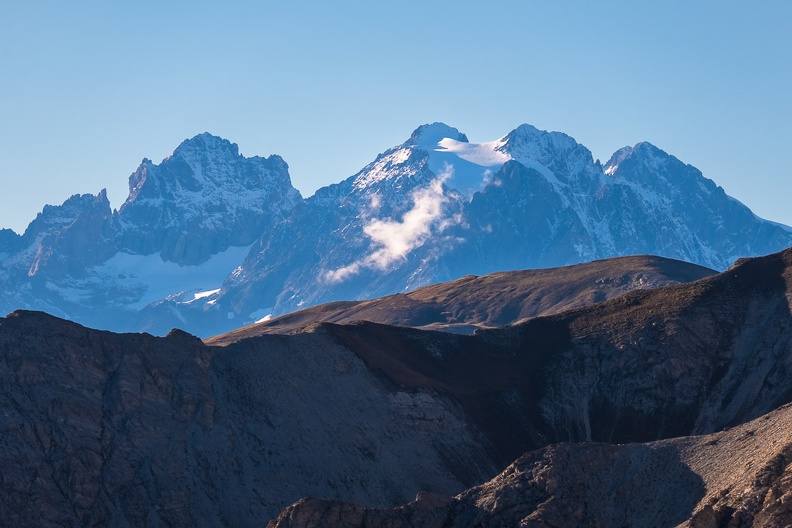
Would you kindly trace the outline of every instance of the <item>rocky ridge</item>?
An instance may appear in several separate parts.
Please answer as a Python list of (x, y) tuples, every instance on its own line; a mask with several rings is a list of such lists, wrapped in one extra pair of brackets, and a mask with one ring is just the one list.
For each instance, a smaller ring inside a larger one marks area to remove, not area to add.
[(468, 276), (449, 282), (424, 287), (405, 294), (397, 294), (367, 301), (339, 301), (301, 310), (222, 335), (223, 340), (234, 340), (244, 336), (272, 333), (295, 333), (318, 322), (347, 323), (362, 321), (460, 333), (472, 333), (477, 329), (506, 326), (528, 318), (548, 315), (610, 299), (636, 289), (646, 289), (693, 281), (716, 273), (712, 270), (684, 262), (650, 256), (633, 256), (616, 258), (557, 268), (503, 272), (482, 276)]
[[(766, 257), (743, 260), (727, 271), (694, 282), (629, 292), (613, 299), (504, 327), (462, 335), (367, 323), (340, 325), (323, 322), (294, 335), (226, 336), (205, 343), (178, 330), (164, 338), (92, 330), (36, 312), (17, 312), (0, 321), (0, 463), (9, 470), (0, 475), (0, 514), (13, 525), (251, 525), (275, 518), (282, 508), (306, 495), (382, 508), (401, 505), (422, 490), (450, 498), (489, 479), (525, 453), (536, 450), (499, 482), (515, 483), (482, 502), (484, 509), (523, 500), (521, 482), (528, 481), (528, 499), (566, 513), (561, 489), (528, 475), (527, 465), (549, 468), (543, 474), (577, 485), (569, 497), (590, 492), (585, 473), (601, 474), (605, 483), (622, 467), (641, 469), (636, 475), (654, 475), (657, 468), (676, 468), (682, 481), (721, 472), (710, 459), (693, 456), (663, 458), (670, 452), (644, 446), (592, 446), (581, 451), (558, 442), (646, 442), (694, 434), (709, 434), (748, 422), (792, 401), (792, 377), (789, 372), (792, 337), (792, 249)], [(759, 494), (733, 488), (721, 496), (702, 493), (681, 510), (692, 515), (706, 498), (699, 520), (728, 518)], [(788, 462), (765, 460), (760, 450), (751, 467), (771, 485)], [(763, 498), (754, 517), (781, 508), (772, 494)], [(425, 494), (426, 504), (446, 516), (448, 500)], [(570, 514), (598, 520), (608, 512), (594, 509)], [(574, 475), (578, 463), (592, 471)], [(519, 504), (514, 513), (532, 513)], [(470, 497), (489, 496), (480, 489)]]
[(37, 312), (17, 312), (0, 320), (0, 463), (5, 469), (0, 477), (0, 519), (12, 526), (183, 526), (260, 525), (306, 493), (383, 505), (402, 502), (424, 488), (450, 494), (484, 479), (498, 470), (487, 453), (487, 441), (457, 402), (433, 390), (404, 391), (370, 372), (358, 357), (320, 333), (307, 333), (284, 340), (276, 336), (222, 348), (206, 346), (198, 339), (176, 329), (163, 339), (143, 334), (117, 334), (92, 330)]

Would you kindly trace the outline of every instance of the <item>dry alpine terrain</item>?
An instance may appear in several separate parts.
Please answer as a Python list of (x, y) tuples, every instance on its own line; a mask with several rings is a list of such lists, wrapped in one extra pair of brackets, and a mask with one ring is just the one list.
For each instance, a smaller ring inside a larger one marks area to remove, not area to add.
[[(0, 320), (0, 466), (0, 519), (11, 526), (116, 525), (139, 526), (261, 526), (304, 495), (380, 508), (396, 507), (426, 490), (425, 500), (447, 513), (446, 496), (471, 497), (472, 504), (504, 482), (502, 494), (527, 503), (523, 517), (531, 516), (533, 484), (521, 485), (520, 471), (566, 513), (565, 500), (585, 492), (599, 470), (604, 483), (622, 473), (619, 468), (646, 465), (646, 475), (660, 475), (652, 460), (686, 483), (706, 478), (707, 457), (699, 464), (679, 449), (679, 464), (662, 457), (693, 439), (646, 446), (611, 445), (714, 433), (749, 422), (792, 401), (792, 315), (792, 249), (774, 255), (741, 261), (725, 272), (689, 283), (632, 291), (606, 301), (467, 335), (362, 322), (344, 325), (319, 322), (294, 335), (230, 335), (205, 342), (177, 330), (163, 338), (96, 331), (37, 312), (16, 312)], [(682, 501), (675, 487), (662, 488), (673, 523), (738, 518), (745, 490), (757, 486), (750, 473), (722, 495), (710, 499), (708, 487)], [(608, 516), (606, 503), (585, 505), (579, 519), (614, 519), (601, 525), (640, 523), (616, 502)], [(777, 452), (746, 448), (741, 463), (753, 456), (755, 468), (773, 466)], [(532, 472), (534, 461), (565, 477), (539, 481)], [(506, 501), (481, 498), (484, 518)], [(750, 506), (751, 516), (772, 515), (771, 502)], [(654, 496), (639, 478), (623, 488)], [(587, 449), (594, 453), (588, 463), (574, 462)], [(350, 507), (349, 526), (355, 526), (358, 507)], [(478, 489), (519, 458), (513, 469)], [(567, 442), (600, 442), (576, 448)]]
[(680, 526), (692, 528), (739, 527), (780, 527), (792, 525), (792, 406), (785, 406), (758, 419), (733, 429), (711, 434), (640, 444), (603, 444), (599, 443), (557, 444), (525, 454), (490, 481), (450, 498), (421, 493), (412, 503), (393, 509), (367, 509), (359, 505), (306, 498), (286, 509), (268, 528), (373, 528), (385, 526), (392, 528), (481, 528), (534, 527), (625, 526), (655, 528)]
[(716, 274), (713, 270), (686, 262), (655, 256), (642, 255), (616, 258), (556, 268), (503, 272), (482, 276), (467, 276), (457, 280), (421, 288), (405, 294), (397, 294), (368, 301), (339, 301), (312, 307), (240, 329), (221, 336), (224, 341), (266, 333), (295, 333), (316, 322), (349, 323), (362, 320), (386, 324), (467, 333), (479, 328), (505, 326), (527, 318), (548, 315), (606, 300), (636, 289), (643, 289), (688, 282)]

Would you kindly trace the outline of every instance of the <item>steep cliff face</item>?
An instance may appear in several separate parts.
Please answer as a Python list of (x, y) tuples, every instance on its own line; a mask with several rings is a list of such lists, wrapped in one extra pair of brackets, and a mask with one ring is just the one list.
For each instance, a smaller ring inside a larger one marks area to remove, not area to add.
[(106, 261), (117, 252), (115, 241), (117, 232), (109, 202), (104, 190), (96, 195), (86, 194), (72, 196), (60, 206), (46, 206), (21, 236), (6, 230), (6, 237), (0, 236), (0, 246), (6, 240), (6, 249), (0, 248), (0, 311), (8, 312), (19, 307), (36, 308), (63, 317), (80, 317), (81, 311), (80, 304), (91, 304), (95, 301), (88, 291), (81, 302), (69, 295), (75, 281), (91, 282), (90, 269)]
[(4, 266), (21, 282), (27, 277), (61, 278), (68, 275), (82, 276), (86, 269), (103, 262), (115, 253), (114, 240), (116, 232), (108, 199), (104, 190), (95, 196), (89, 194), (72, 196), (60, 206), (46, 206), (15, 244), (19, 250), (4, 261)]
[(692, 283), (631, 292), (605, 302), (547, 317), (536, 318), (509, 328), (480, 331), (471, 336), (430, 333), (369, 323), (327, 326), (328, 332), (378, 370), (403, 387), (433, 385), (456, 396), (481, 425), (506, 463), (529, 449), (560, 441), (630, 442), (710, 432), (754, 418), (792, 400), (792, 317), (790, 313), (792, 274), (792, 250), (766, 257), (746, 260), (727, 271)]

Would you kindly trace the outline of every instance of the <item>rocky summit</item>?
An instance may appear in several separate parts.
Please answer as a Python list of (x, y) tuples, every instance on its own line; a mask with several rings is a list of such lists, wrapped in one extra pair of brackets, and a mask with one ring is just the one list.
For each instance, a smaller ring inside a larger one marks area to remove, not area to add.
[(141, 328), (139, 312), (150, 304), (168, 298), (191, 299), (207, 285), (219, 284), (243, 258), (248, 247), (267, 229), (282, 220), (301, 199), (299, 192), (292, 187), (286, 163), (279, 156), (246, 158), (240, 155), (235, 144), (208, 134), (201, 134), (183, 143), (158, 166), (146, 158), (129, 179), (129, 196), (119, 210), (112, 211), (104, 190), (97, 195), (75, 195), (59, 206), (46, 206), (21, 236), (4, 229), (0, 238), (0, 286), (4, 294), (0, 306), (7, 312), (18, 308), (36, 309), (105, 329), (136, 330)]
[(618, 256), (648, 254), (682, 260), (717, 270), (727, 269), (737, 258), (771, 253), (792, 245), (791, 228), (760, 219), (696, 169), (647, 142), (621, 149), (604, 165), (570, 136), (522, 125), (495, 141), (472, 144), (462, 132), (441, 122), (419, 126), (405, 142), (385, 151), (358, 173), (305, 199), (292, 187), (286, 162), (279, 157), (243, 157), (231, 142), (205, 133), (187, 140), (158, 165), (146, 158), (129, 179), (129, 197), (117, 211), (112, 211), (104, 193), (73, 196), (60, 206), (47, 206), (22, 235), (0, 229), (0, 311), (35, 309), (102, 329), (165, 334), (174, 326), (204, 337), (224, 333), (257, 321), (333, 301), (365, 300), (474, 275), (504, 271), (563, 266)]

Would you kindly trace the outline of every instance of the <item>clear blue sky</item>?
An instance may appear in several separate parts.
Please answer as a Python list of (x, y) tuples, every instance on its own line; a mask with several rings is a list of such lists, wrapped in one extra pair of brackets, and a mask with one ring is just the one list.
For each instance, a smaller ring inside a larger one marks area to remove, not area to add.
[(205, 130), (237, 143), (245, 156), (279, 154), (289, 163), (293, 183), (307, 197), (317, 188), (353, 174), (382, 151), (405, 140), (419, 124), (441, 120), (465, 132), (472, 141), (493, 141), (522, 123), (570, 134), (604, 161), (619, 147), (647, 140), (695, 167), (765, 218), (792, 225), (792, 2), (680, 1), (649, 2), (533, 1), (400, 1), (181, 2), (7, 1), (0, 3), (0, 226), (22, 231), (45, 203), (60, 204), (73, 193), (95, 193), (106, 187), (114, 208), (127, 197), (127, 179), (145, 156), (158, 163), (183, 140)]

